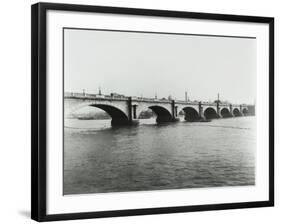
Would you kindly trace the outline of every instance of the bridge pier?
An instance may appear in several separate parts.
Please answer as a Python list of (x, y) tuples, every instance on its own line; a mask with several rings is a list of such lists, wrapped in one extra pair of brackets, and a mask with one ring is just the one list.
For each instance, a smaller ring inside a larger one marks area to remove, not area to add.
[(204, 114), (203, 105), (202, 107), (202, 102), (200, 101), (198, 105), (199, 107), (199, 116), (198, 121), (205, 121), (206, 119)]
[(127, 126), (136, 125), (140, 122), (134, 118), (136, 118), (136, 107), (132, 105), (132, 98), (130, 97), (128, 97), (127, 104), (128, 116), (127, 118), (117, 117), (112, 117), (111, 124), (113, 126)]
[(240, 110), (240, 116), (245, 116), (245, 114), (243, 112), (242, 105), (239, 106)]
[(230, 117), (234, 117), (233, 111), (233, 107), (232, 104), (229, 105)]
[[(178, 114), (177, 107), (175, 105), (175, 100), (172, 100), (171, 104), (172, 108), (172, 119), (169, 119), (171, 120), (167, 122), (176, 122), (180, 120), (181, 119), (177, 118), (177, 112)], [(158, 117), (157, 118), (158, 120)]]
[(221, 114), (219, 102), (217, 102), (217, 118), (222, 118), (222, 114)]

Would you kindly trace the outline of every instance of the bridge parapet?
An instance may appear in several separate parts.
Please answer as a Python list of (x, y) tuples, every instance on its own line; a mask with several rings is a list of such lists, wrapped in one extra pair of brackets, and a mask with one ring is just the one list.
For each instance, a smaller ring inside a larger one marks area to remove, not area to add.
[(172, 100), (160, 99), (147, 98), (137, 97), (132, 97), (132, 101), (143, 102), (149, 102), (164, 103), (172, 103)]
[(175, 103), (176, 104), (191, 105), (199, 105), (199, 101), (190, 101), (176, 100)]
[(238, 104), (232, 104), (232, 107), (240, 107), (242, 105)]
[(201, 105), (204, 106), (216, 106), (217, 104), (218, 103), (208, 102), (201, 102)]
[(65, 92), (64, 95), (65, 98), (82, 99), (102, 100), (117, 100), (126, 101), (130, 98), (128, 97), (123, 96), (119, 96), (101, 95), (97, 94), (81, 93)]
[(220, 103), (218, 104), (222, 107), (230, 107), (231, 104), (229, 103)]

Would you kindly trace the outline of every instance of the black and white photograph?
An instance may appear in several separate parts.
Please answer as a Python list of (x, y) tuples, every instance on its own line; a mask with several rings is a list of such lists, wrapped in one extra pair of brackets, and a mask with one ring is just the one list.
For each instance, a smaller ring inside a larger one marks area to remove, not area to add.
[(95, 0), (31, 1), (13, 0), (3, 2), (1, 6), (1, 109), (1, 183), (0, 224), (15, 224), (48, 222), (63, 224), (151, 224), (186, 224), (250, 224), (279, 223), (281, 216), (281, 197), (276, 196), (276, 190), (281, 186), (280, 139), (281, 124), (280, 113), (281, 81), (279, 61), (281, 26), (280, 1), (206, 0), (189, 1), (175, 0), (115, 0), (99, 1)]
[(46, 3), (39, 3), (32, 6), (32, 142), (31, 172), (32, 182), (31, 192), (32, 218), (37, 221), (49, 221), (186, 212), (274, 206), (274, 200), (274, 36), (274, 18), (268, 17), (135, 8)]
[(255, 37), (251, 37), (165, 33), (118, 30), (89, 29), (65, 27), (63, 31), (64, 112), (63, 195), (108, 193), (119, 192), (166, 190), (197, 188), (219, 188), (255, 185), (256, 143), (256, 118), (255, 113), (257, 77), (256, 64), (257, 41)]

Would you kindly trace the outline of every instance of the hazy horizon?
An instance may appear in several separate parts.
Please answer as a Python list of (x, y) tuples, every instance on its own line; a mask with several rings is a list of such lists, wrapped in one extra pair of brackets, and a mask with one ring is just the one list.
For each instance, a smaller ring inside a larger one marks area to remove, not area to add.
[(103, 95), (114, 92), (128, 96), (140, 96), (154, 98), (156, 94), (158, 98), (167, 98), (170, 94), (174, 99), (183, 100), (187, 90), (190, 100), (207, 101), (216, 99), (219, 92), (220, 99), (235, 103), (254, 103), (256, 96), (256, 39), (223, 37), (198, 36), (125, 32), (117, 32), (109, 31), (64, 29), (64, 91), (79, 92), (85, 91), (89, 93), (98, 93), (100, 87)]

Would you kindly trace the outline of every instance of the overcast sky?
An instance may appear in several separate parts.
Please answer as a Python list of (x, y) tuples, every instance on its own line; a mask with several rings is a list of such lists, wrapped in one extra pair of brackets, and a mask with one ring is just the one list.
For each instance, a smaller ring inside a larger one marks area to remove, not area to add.
[(65, 91), (82, 92), (83, 88), (90, 93), (97, 93), (100, 85), (103, 94), (114, 92), (130, 96), (154, 97), (156, 93), (159, 98), (171, 96), (177, 99), (184, 99), (186, 90), (191, 100), (215, 100), (219, 92), (222, 100), (227, 100), (233, 103), (254, 103), (256, 95), (256, 39), (200, 36), (122, 32), (87, 30), (74, 30), (66, 29), (64, 36), (64, 58), (65, 62), (64, 66)]

